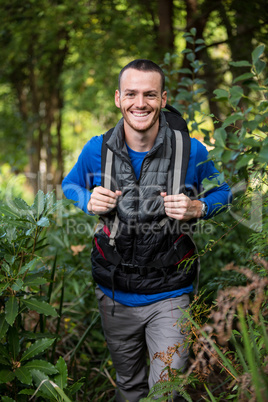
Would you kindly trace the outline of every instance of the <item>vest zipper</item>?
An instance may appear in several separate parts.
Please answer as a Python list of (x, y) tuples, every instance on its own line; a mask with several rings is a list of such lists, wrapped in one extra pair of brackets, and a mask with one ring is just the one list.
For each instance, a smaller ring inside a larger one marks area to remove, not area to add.
[[(132, 256), (132, 264), (135, 265), (135, 257), (137, 244), (137, 240), (136, 227), (135, 229), (134, 238)], [(142, 171), (145, 159), (149, 158), (148, 157), (148, 153), (144, 158), (142, 162), (140, 172), (139, 179), (136, 179), (135, 173), (132, 164), (131, 165), (136, 184), (138, 187), (139, 188), (140, 179), (142, 174)], [(138, 199), (135, 200), (135, 211), (138, 212), (139, 208), (139, 196)], [(136, 224), (140, 224), (139, 223), (138, 213), (137, 215)]]
[[(142, 174), (142, 170), (144, 165), (145, 160), (151, 157), (159, 148), (163, 144), (159, 144), (152, 152), (149, 151), (147, 155), (144, 158), (142, 162), (139, 179), (136, 178), (135, 172), (131, 162), (130, 158), (125, 156), (123, 153), (123, 155), (116, 152), (115, 153), (122, 159), (126, 161), (130, 164), (135, 182), (138, 187), (139, 187), (140, 179)], [(137, 238), (136, 231), (135, 229), (134, 237), (132, 255), (132, 265), (136, 265), (135, 262), (135, 258), (137, 243)], [(138, 212), (139, 202), (137, 199), (135, 202), (135, 211)], [(139, 219), (137, 217), (136, 222), (137, 223), (139, 223)]]

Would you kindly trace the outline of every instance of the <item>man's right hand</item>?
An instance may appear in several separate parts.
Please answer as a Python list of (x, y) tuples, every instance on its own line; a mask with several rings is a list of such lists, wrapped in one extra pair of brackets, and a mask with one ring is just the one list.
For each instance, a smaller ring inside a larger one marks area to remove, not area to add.
[(118, 197), (123, 193), (117, 189), (116, 192), (114, 192), (105, 188), (101, 186), (97, 186), (99, 187), (95, 187), (93, 191), (90, 199), (87, 206), (88, 211), (91, 213), (99, 215), (104, 214), (108, 212), (114, 208), (116, 206)]

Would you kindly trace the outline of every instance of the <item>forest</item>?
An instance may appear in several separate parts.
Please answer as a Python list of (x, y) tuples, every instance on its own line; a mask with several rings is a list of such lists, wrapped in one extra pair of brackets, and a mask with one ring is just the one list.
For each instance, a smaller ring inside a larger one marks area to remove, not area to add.
[[(115, 371), (102, 330), (91, 270), (91, 248), (97, 217), (85, 214), (64, 198), (61, 187), (62, 180), (75, 163), (83, 147), (91, 137), (102, 134), (115, 125), (121, 116), (114, 103), (114, 94), (118, 84), (118, 75), (123, 66), (137, 58), (151, 59), (162, 67), (165, 74), (168, 103), (180, 111), (188, 126), (190, 135), (205, 144), (214, 163), (220, 172), (220, 180), (229, 184), (233, 194), (233, 201), (227, 211), (207, 220), (200, 220), (195, 227), (195, 241), (198, 247), (201, 269), (198, 294), (192, 294), (190, 308), (184, 315), (185, 331), (189, 331), (190, 359), (185, 372), (170, 369), (176, 349), (160, 351), (155, 358), (162, 360), (166, 367), (161, 380), (142, 401), (169, 401), (174, 390), (179, 391), (188, 402), (219, 401), (264, 402), (268, 400), (268, 319), (267, 315), (268, 255), (268, 138), (267, 59), (268, 9), (266, 1), (214, 0), (44, 0), (1, 0), (0, 6), (0, 307), (0, 397), (2, 402), (51, 401), (115, 401)], [(203, 181), (204, 192), (219, 184), (216, 179)]]

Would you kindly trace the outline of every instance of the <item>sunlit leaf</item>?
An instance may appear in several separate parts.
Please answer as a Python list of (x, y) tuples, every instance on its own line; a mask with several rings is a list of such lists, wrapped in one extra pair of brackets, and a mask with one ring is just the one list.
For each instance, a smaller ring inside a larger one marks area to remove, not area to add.
[(50, 225), (49, 219), (46, 217), (42, 217), (41, 219), (37, 221), (37, 225), (41, 227), (49, 227)]

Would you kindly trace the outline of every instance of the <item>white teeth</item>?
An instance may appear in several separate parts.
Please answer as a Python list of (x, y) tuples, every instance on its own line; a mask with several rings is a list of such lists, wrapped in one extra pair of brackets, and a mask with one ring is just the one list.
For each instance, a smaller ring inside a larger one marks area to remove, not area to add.
[(133, 112), (133, 115), (137, 117), (143, 117), (148, 115), (148, 112), (140, 113)]

